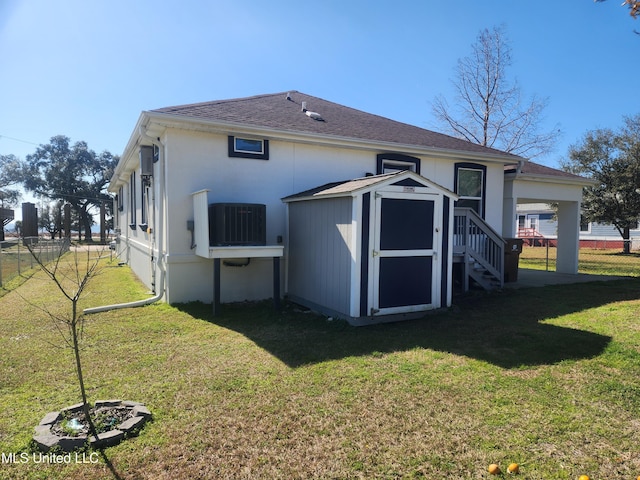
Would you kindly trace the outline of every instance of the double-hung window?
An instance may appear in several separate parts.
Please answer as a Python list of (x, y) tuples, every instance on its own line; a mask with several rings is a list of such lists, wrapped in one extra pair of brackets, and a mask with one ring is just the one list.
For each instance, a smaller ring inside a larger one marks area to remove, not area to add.
[(150, 182), (149, 179), (141, 178), (141, 222), (139, 226), (142, 231), (147, 231), (148, 227), (148, 210)]
[(474, 209), (483, 219), (485, 215), (486, 166), (474, 164), (456, 164), (455, 173), (455, 189), (459, 199), (456, 203), (456, 207), (464, 207)]
[(129, 225), (131, 229), (136, 229), (136, 213), (137, 208), (136, 201), (136, 174), (134, 171), (131, 175), (129, 185), (129, 201), (130, 205), (129, 216)]

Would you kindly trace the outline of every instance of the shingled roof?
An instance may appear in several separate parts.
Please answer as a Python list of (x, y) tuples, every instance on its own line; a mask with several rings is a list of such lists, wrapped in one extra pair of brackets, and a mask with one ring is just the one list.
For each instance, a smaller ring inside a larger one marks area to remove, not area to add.
[[(583, 181), (590, 182), (590, 180), (580, 176), (557, 169), (545, 166), (531, 161), (523, 162), (520, 172), (521, 175), (529, 176), (558, 177), (570, 180)], [(508, 165), (504, 167), (505, 174), (516, 174), (518, 166), (516, 165)]]
[[(169, 107), (152, 110), (151, 113), (165, 114), (210, 122), (225, 122), (290, 132), (390, 143), (446, 150), (454, 150), (491, 156), (506, 157), (516, 161), (523, 158), (508, 153), (474, 144), (467, 141), (348, 107), (296, 91), (279, 93)], [(321, 120), (315, 119), (305, 114), (301, 107), (304, 101), (309, 112), (316, 112), (321, 116)]]
[(329, 183), (282, 198), (285, 202), (300, 198), (319, 197), (343, 194), (352, 192), (378, 183), (392, 177), (401, 172), (395, 172), (386, 174), (374, 175), (355, 179)]

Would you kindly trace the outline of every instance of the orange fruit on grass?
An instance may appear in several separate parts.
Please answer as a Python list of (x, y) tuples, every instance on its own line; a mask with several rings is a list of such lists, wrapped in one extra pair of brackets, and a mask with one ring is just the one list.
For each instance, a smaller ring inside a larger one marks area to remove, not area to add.
[(519, 465), (516, 463), (512, 463), (508, 466), (507, 471), (507, 472), (511, 474), (515, 474), (519, 473)]
[(590, 477), (587, 475), (580, 475), (579, 479), (577, 480), (590, 480)]
[(496, 464), (494, 463), (488, 466), (488, 472), (492, 475), (497, 475), (501, 473), (500, 467)]

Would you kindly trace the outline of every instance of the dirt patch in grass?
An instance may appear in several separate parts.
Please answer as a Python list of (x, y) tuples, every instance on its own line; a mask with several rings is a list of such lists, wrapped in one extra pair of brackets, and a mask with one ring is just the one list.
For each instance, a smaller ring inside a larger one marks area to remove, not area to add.
[[(117, 407), (92, 407), (89, 412), (94, 425), (98, 434), (113, 430), (115, 427), (133, 416), (132, 408), (119, 406)], [(51, 433), (60, 436), (73, 436), (88, 435), (90, 431), (89, 423), (83, 411), (82, 410), (70, 413), (64, 415), (51, 426)]]

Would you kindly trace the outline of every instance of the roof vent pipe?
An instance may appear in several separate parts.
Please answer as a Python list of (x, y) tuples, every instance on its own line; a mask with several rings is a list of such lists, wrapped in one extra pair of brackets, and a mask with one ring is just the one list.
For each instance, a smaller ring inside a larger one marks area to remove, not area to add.
[(322, 117), (319, 113), (311, 111), (305, 111), (305, 114), (309, 117), (315, 120), (320, 121), (324, 121)]
[(301, 102), (302, 107), (301, 108), (302, 111), (305, 112), (307, 111), (306, 104), (307, 106), (307, 102), (306, 101), (302, 101), (304, 102)]
[(291, 101), (292, 101), (291, 95), (290, 92), (287, 92), (286, 96), (286, 100)]

